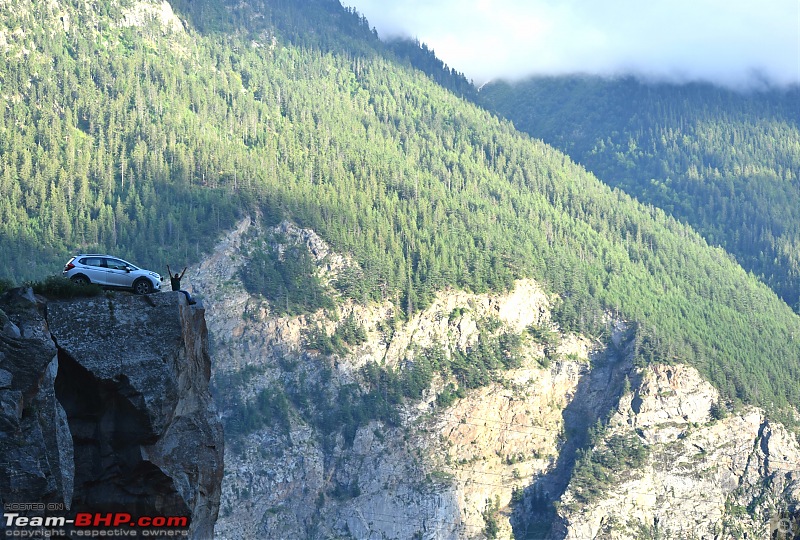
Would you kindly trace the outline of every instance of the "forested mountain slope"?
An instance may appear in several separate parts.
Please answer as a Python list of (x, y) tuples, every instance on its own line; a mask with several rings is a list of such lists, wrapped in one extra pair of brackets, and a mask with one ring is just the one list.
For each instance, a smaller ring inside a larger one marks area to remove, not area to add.
[[(339, 252), (350, 254), (359, 265), (336, 284), (341, 294), (361, 301), (394, 298), (408, 317), (431, 302), (434, 292), (450, 285), (477, 292), (508, 289), (514, 278), (532, 276), (561, 297), (555, 316), (562, 327), (604, 336), (609, 312), (639, 325), (635, 352), (640, 362), (688, 360), (719, 387), (728, 399), (757, 402), (775, 410), (800, 403), (800, 319), (765, 286), (749, 276), (721, 249), (711, 247), (687, 226), (604, 185), (556, 149), (517, 133), (512, 126), (469, 104), (372, 45), (367, 22), (330, 1), (245, 4), (204, 2), (176, 3), (178, 19), (165, 4), (106, 0), (93, 9), (82, 3), (45, 3), (20, 0), (2, 4), (2, 92), (5, 106), (0, 117), (0, 209), (1, 275), (17, 280), (58, 272), (68, 253), (80, 250), (110, 250), (156, 268), (175, 259), (196, 260), (217, 234), (244, 212), (259, 212), (267, 224), (289, 219), (315, 230)], [(306, 40), (291, 41), (271, 7), (285, 5), (316, 33)]]
[(536, 78), (513, 85), (501, 82), (486, 85), (480, 92), (479, 102), (514, 122), (516, 127), (564, 151), (611, 186), (618, 187), (642, 201), (658, 207), (698, 230), (711, 245), (720, 245), (736, 256), (737, 260), (776, 291), (794, 310), (800, 310), (800, 117), (800, 88), (735, 91), (698, 83), (685, 85), (644, 83), (632, 78), (606, 79), (587, 77), (563, 77), (559, 78)]

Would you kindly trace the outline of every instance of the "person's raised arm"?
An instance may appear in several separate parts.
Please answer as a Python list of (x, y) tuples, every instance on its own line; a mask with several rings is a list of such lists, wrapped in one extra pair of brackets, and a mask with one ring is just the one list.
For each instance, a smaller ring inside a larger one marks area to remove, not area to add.
[(180, 273), (180, 278), (182, 278), (186, 271), (187, 267), (184, 267), (184, 268), (181, 274)]
[(168, 271), (168, 275), (170, 276), (170, 278), (172, 277), (172, 273), (170, 268), (168, 264), (167, 267)]

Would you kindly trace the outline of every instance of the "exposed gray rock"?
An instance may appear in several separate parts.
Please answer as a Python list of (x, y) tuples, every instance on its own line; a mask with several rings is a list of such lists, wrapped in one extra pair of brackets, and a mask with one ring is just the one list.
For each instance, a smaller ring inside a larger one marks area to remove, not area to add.
[(631, 539), (652, 535), (667, 539), (748, 537), (769, 538), (769, 522), (787, 508), (794, 512), (800, 505), (800, 487), (795, 469), (800, 460), (800, 444), (781, 424), (765, 420), (763, 410), (749, 407), (718, 420), (710, 418), (709, 409), (719, 398), (717, 392), (694, 368), (683, 365), (652, 365), (640, 370), (641, 379), (620, 402), (617, 411), (611, 416), (605, 437), (594, 450), (598, 451), (613, 436), (639, 437), (649, 456), (638, 470), (612, 471), (616, 476), (602, 493), (579, 505), (578, 492), (571, 487), (563, 498), (559, 512), (563, 520), (563, 538), (576, 539), (590, 538)]
[[(0, 369), (0, 389), (10, 388), (13, 380), (13, 375), (8, 371), (4, 369)], [(0, 361), (1, 361), (3, 357), (0, 357)]]
[[(319, 314), (277, 318), (263, 298), (249, 296), (238, 279), (237, 270), (245, 261), (252, 223), (246, 219), (189, 276), (211, 305), (209, 324), (218, 351), (215, 364), (220, 402), (229, 415), (245, 401), (253, 405), (261, 390), (299, 388), (297, 381), (309, 381), (322, 390), (360, 382), (358, 370), (368, 362), (402, 369), (428, 346), (465, 350), (474, 344), (486, 319), (499, 320), (508, 330), (525, 336), (522, 367), (503, 373), (497, 382), (470, 392), (445, 409), (434, 402), (445, 381), (435, 380), (419, 402), (406, 402), (395, 426), (375, 421), (358, 429), (351, 444), (327, 435), (290, 403), (288, 426), (273, 421), (230, 440), (221, 516), (215, 531), (218, 538), (486, 539), (489, 512), (493, 507), (497, 538), (520, 538), (692, 538), (765, 537), (766, 524), (785, 507), (795, 513), (800, 506), (799, 448), (792, 432), (764, 419), (764, 412), (747, 408), (714, 421), (709, 410), (720, 401), (716, 390), (693, 369), (679, 364), (634, 368), (630, 358), (631, 326), (610, 317), (613, 347), (604, 348), (597, 340), (561, 333), (550, 318), (550, 298), (534, 283), (525, 279), (506, 295), (478, 295), (456, 290), (441, 291), (428, 308), (399, 324), (391, 301), (363, 306), (343, 301), (332, 319)], [(598, 452), (619, 452), (618, 441), (647, 450), (634, 467), (608, 466), (608, 480), (590, 500), (581, 496), (580, 473), (573, 467), (592, 440)], [(303, 337), (311, 325), (323, 325), (328, 335), (348, 316), (366, 331), (366, 341), (330, 358), (304, 349)], [(310, 231), (284, 222), (272, 230), (293, 241), (306, 241), (323, 277), (335, 269), (336, 255)], [(550, 329), (558, 336), (555, 346), (535, 342), (526, 328)], [(241, 401), (226, 399), (236, 392)]]
[(210, 367), (204, 309), (187, 305), (184, 295), (176, 292), (141, 297), (113, 293), (102, 297), (46, 303), (28, 291), (14, 290), (0, 298), (0, 321), (18, 332), (0, 332), (0, 503), (60, 503), (73, 511), (105, 512), (118, 511), (137, 516), (190, 516), (190, 536), (203, 539), (212, 537), (218, 511), (223, 467), (223, 434), (208, 389)]
[(222, 432), (208, 392), (210, 361), (207, 348), (204, 310), (189, 306), (182, 294), (177, 292), (140, 297), (121, 294), (66, 302), (54, 302), (47, 305), (50, 329), (59, 349), (60, 372), (56, 391), (67, 412), (75, 442), (75, 483), (74, 504), (97, 510), (114, 509), (145, 515), (191, 515), (190, 531), (195, 538), (210, 538), (217, 517), (223, 462)]
[(36, 502), (51, 503), (64, 502), (65, 488), (69, 490), (70, 467), (66, 458), (70, 457), (71, 437), (63, 429), (63, 412), (56, 401), (53, 386), (55, 375), (53, 360), (56, 356), (56, 348), (49, 336), (45, 319), (30, 292), (17, 289), (7, 292), (0, 300), (0, 320), (5, 320), (5, 328), (13, 326), (17, 331), (0, 333), (0, 427), (0, 504), (11, 502)]
[(61, 496), (61, 501), (68, 510), (71, 506), (73, 491), (74, 471), (74, 460), (72, 435), (70, 431), (66, 414), (55, 394), (55, 382), (58, 370), (58, 359), (55, 355), (45, 370), (38, 392), (33, 401), (33, 405), (40, 413), (40, 423), (47, 453), (47, 461), (55, 465), (55, 469), (59, 474), (54, 479), (57, 491)]
[(18, 339), (21, 337), (21, 333), (18, 327), (14, 323), (7, 321), (2, 327), (2, 332), (6, 335)]

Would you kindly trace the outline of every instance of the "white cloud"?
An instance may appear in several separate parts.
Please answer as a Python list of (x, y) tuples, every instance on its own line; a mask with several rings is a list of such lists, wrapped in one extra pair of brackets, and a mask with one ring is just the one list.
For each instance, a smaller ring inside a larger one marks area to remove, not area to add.
[(478, 83), (495, 78), (518, 78), (533, 74), (560, 74), (578, 72), (601, 74), (638, 73), (658, 78), (692, 80), (709, 80), (732, 85), (745, 84), (756, 75), (778, 84), (800, 84), (800, 0), (502, 0), (342, 0), (365, 15), (383, 38), (401, 35), (417, 38), (436, 51), (437, 56)]

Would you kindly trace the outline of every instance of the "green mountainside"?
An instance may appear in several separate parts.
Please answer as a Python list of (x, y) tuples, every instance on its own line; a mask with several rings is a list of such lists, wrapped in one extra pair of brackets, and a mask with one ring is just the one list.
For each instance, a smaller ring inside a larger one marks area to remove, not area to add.
[(534, 277), (560, 298), (556, 315), (562, 327), (604, 337), (610, 313), (637, 323), (636, 353), (639, 361), (686, 361), (698, 367), (730, 400), (761, 403), (772, 411), (800, 403), (800, 319), (770, 289), (746, 273), (723, 249), (711, 247), (688, 226), (605, 185), (559, 151), (516, 131), (513, 126), (444, 89), (381, 45), (363, 18), (332, 1), (249, 3), (175, 2), (186, 30), (173, 30), (152, 16), (136, 27), (121, 24), (149, 3), (105, 0), (90, 11), (83, 2), (56, 4), (19, 0), (2, 4), (0, 84), (4, 103), (0, 122), (0, 277), (20, 281), (58, 272), (70, 253), (80, 250), (111, 251), (153, 268), (199, 260), (205, 248), (240, 215), (259, 213), (267, 224), (289, 219), (318, 232), (337, 252), (351, 254), (359, 267), (337, 283), (340, 293), (363, 302), (393, 297), (408, 316), (429, 304), (436, 290), (453, 286), (478, 292), (508, 289), (516, 277)]
[(796, 311), (800, 309), (800, 116), (800, 88), (739, 92), (703, 84), (647, 84), (632, 78), (553, 77), (535, 78), (513, 85), (501, 82), (486, 85), (479, 94), (479, 103), (513, 121), (516, 127), (557, 147), (596, 174), (601, 180), (663, 210), (698, 230), (711, 245), (720, 245), (735, 256), (742, 266), (765, 282)]

